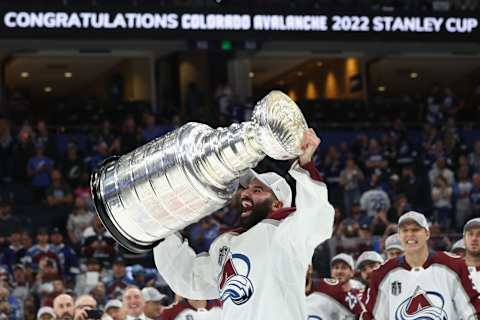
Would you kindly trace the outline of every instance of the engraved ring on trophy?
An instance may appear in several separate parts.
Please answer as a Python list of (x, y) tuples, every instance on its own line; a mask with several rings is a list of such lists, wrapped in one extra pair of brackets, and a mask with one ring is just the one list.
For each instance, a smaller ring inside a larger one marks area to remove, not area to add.
[(253, 168), (267, 155), (278, 160), (293, 159), (300, 155), (300, 142), (307, 125), (304, 117), (297, 105), (286, 95), (279, 91), (272, 91), (256, 104), (251, 121), (235, 124), (225, 128), (214, 129), (204, 124), (190, 122), (170, 133), (146, 144), (123, 156), (110, 158), (101, 163), (94, 171), (91, 178), (92, 194), (97, 211), (105, 227), (122, 246), (134, 252), (144, 252), (153, 248), (162, 239), (174, 232), (178, 231), (225, 206), (233, 196), (238, 186), (238, 180), (249, 168)]

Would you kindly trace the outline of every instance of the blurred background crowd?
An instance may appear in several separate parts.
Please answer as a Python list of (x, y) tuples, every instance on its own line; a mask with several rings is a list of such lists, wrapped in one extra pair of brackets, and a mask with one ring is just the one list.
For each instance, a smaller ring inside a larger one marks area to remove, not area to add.
[[(335, 208), (334, 236), (316, 248), (312, 261), (311, 278), (328, 277), (337, 271), (335, 261), (343, 261), (357, 279), (365, 281), (362, 269), (364, 262), (380, 263), (396, 245), (386, 239), (397, 231), (398, 218), (410, 209), (425, 213), (431, 224), (430, 247), (435, 250), (453, 250), (467, 219), (480, 216), (480, 65), (477, 32), (410, 33), (271, 31), (237, 33), (214, 30), (204, 31), (126, 30), (8, 30), (0, 26), (0, 264), (0, 320), (63, 319), (85, 320), (84, 308), (105, 310), (105, 319), (171, 319), (165, 307), (177, 302), (177, 308), (214, 310), (218, 301), (189, 301), (175, 295), (156, 270), (151, 253), (135, 254), (119, 247), (97, 217), (90, 193), (90, 176), (94, 168), (111, 156), (124, 154), (193, 120), (216, 127), (250, 120), (256, 102), (273, 89), (282, 90), (298, 103), (309, 124), (323, 141), (314, 159), (328, 186), (330, 199)], [(98, 12), (162, 11), (165, 7), (180, 12), (259, 12), (285, 9), (285, 15), (304, 14), (388, 16), (455, 17), (460, 30), (478, 14), (478, 0), (252, 0), (246, 1), (162, 0), (82, 0), (4, 1), (5, 8), (37, 10), (48, 8), (68, 12), (83, 9)], [(238, 203), (233, 203), (182, 230), (196, 253), (207, 251), (215, 238), (226, 229), (237, 226)], [(294, 180), (286, 174), (291, 162), (264, 159), (256, 171), (277, 171), (293, 186)]]

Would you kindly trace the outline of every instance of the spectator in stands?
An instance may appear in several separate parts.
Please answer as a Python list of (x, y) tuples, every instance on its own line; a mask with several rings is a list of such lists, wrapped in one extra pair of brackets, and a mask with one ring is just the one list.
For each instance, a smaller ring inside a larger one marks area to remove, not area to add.
[(143, 296), (139, 288), (133, 285), (129, 285), (129, 286), (125, 288), (122, 299), (123, 303), (123, 308), (125, 309), (126, 315), (125, 320), (137, 320), (135, 319), (143, 320), (147, 319), (144, 313), (145, 301)]
[(377, 211), (377, 212), (371, 221), (369, 225), (370, 225), (370, 230), (373, 236), (379, 236), (383, 237), (386, 236), (387, 231), (392, 224), (392, 222), (388, 220), (387, 213), (385, 209), (381, 208), (381, 209)]
[(155, 115), (151, 113), (147, 113), (144, 117), (144, 127), (142, 130), (142, 139), (143, 143), (145, 143), (155, 139), (161, 136), (164, 132), (161, 127), (156, 124), (156, 120)]
[[(377, 182), (374, 183), (378, 186), (369, 186), (374, 188), (372, 188), (362, 194), (360, 201), (361, 209), (366, 212), (367, 216), (371, 218), (375, 217), (380, 210), (388, 211), (390, 209), (391, 203), (390, 199), (388, 195), (385, 191), (381, 189)], [(380, 179), (380, 173), (373, 173), (373, 180)]]
[(76, 276), (76, 282), (75, 280), (76, 285), (74, 290), (77, 295), (81, 295), (89, 293), (93, 289), (94, 289), (98, 282), (103, 280), (102, 277), (102, 268), (99, 261), (93, 258), (89, 258), (86, 262), (86, 270), (83, 271)]
[[(7, 248), (3, 251), (3, 256), (0, 260), (1, 264), (6, 265), (10, 272), (14, 271), (13, 270), (13, 266), (18, 263), (20, 263), (23, 257), (25, 256), (27, 249), (22, 245), (20, 229), (16, 228), (12, 229), (8, 239), (9, 244)], [(2, 229), (4, 226), (2, 223)]]
[(2, 183), (11, 182), (14, 170), (15, 164), (14, 166), (15, 160), (13, 156), (14, 144), (10, 129), (10, 124), (8, 120), (4, 118), (0, 118), (0, 159), (3, 159), (0, 162), (0, 180)]
[(28, 230), (23, 230), (21, 233), (21, 242), (24, 248), (28, 249), (33, 246), (33, 241), (32, 236)]
[(82, 245), (81, 251), (82, 255), (88, 258), (95, 258), (100, 262), (104, 264), (110, 264), (114, 257), (116, 253), (116, 245), (115, 241), (111, 236), (107, 230), (106, 230), (98, 216), (97, 216), (93, 225), (89, 227), (84, 231), (83, 236), (84, 241)]
[(333, 187), (336, 188), (339, 186), (340, 178), (340, 173), (342, 169), (343, 165), (340, 160), (340, 157), (337, 148), (332, 146), (327, 149), (324, 159), (323, 163), (324, 177), (326, 181), (329, 185), (329, 188)]
[(36, 319), (39, 320), (54, 320), (56, 319), (56, 315), (53, 308), (49, 307), (43, 307), (38, 310), (37, 317)]
[(386, 238), (385, 243), (385, 255), (387, 259), (391, 259), (395, 258), (404, 254), (404, 250), (401, 244), (398, 233), (395, 233)]
[(32, 290), (38, 297), (40, 301), (41, 306), (49, 305), (53, 300), (53, 298), (61, 292), (56, 292), (56, 289), (63, 288), (63, 284), (55, 283), (58, 280), (60, 280), (60, 270), (58, 265), (53, 259), (47, 258), (41, 260), (38, 265), (38, 270), (37, 272), (35, 284)]
[(351, 158), (346, 161), (345, 169), (342, 170), (340, 174), (340, 183), (343, 188), (344, 202), (344, 209), (347, 210), (347, 216), (349, 216), (350, 210), (354, 202), (360, 202), (361, 191), (360, 187), (364, 177), (363, 173), (352, 158)]
[(411, 210), (412, 209), (410, 204), (405, 194), (399, 194), (392, 200), (394, 200), (393, 205), (390, 209), (387, 214), (387, 217), (388, 221), (398, 221), (398, 219), (402, 214)]
[(58, 269), (59, 264), (59, 260), (52, 246), (49, 242), (49, 234), (47, 228), (43, 227), (37, 230), (37, 235), (36, 237), (37, 243), (28, 249), (26, 255), (26, 261), (32, 264), (35, 271), (43, 259), (49, 259), (53, 260)]
[(79, 153), (80, 153), (77, 145), (74, 141), (70, 141), (67, 145), (66, 156), (63, 160), (61, 164), (62, 173), (70, 187), (74, 189), (80, 184), (80, 178), (82, 174), (86, 169), (85, 164)]
[(452, 198), (453, 192), (451, 186), (447, 184), (447, 180), (444, 176), (440, 175), (436, 177), (436, 181), (431, 193), (433, 203), (433, 207), (434, 211), (433, 213), (435, 221), (440, 224), (443, 230), (448, 230), (451, 226), (453, 216), (452, 207)]
[(368, 153), (367, 158), (365, 164), (367, 169), (370, 174), (378, 169), (382, 172), (387, 168), (388, 162), (385, 158), (383, 151), (380, 145), (376, 139), (371, 139), (369, 143)]
[(20, 130), (17, 141), (14, 145), (13, 149), (14, 169), (14, 177), (16, 182), (20, 182), (25, 183), (29, 181), (27, 170), (27, 165), (29, 160), (34, 154), (34, 144), (33, 140), (32, 131), (29, 126), (23, 126)]
[(469, 157), (469, 163), (473, 170), (473, 173), (480, 173), (480, 140), (476, 140), (474, 144), (474, 148), (473, 152), (470, 153), (468, 159)]
[(70, 295), (66, 294), (62, 294), (58, 296), (53, 300), (53, 308), (55, 312), (57, 320), (73, 320), (75, 311), (75, 306), (73, 298)]
[(95, 286), (93, 289), (91, 289), (89, 293), (97, 302), (98, 307), (101, 308), (105, 305), (107, 300), (105, 283), (103, 281), (99, 281)]
[[(1, 224), (0, 233), (0, 253), (8, 249), (9, 245), (9, 237), (14, 236), (13, 241), (16, 241), (16, 237), (15, 232), (19, 230), (20, 226), (20, 221), (16, 217), (12, 216), (12, 207), (9, 202), (0, 200), (0, 226)], [(8, 259), (5, 256), (2, 260), (1, 258), (0, 261), (6, 261), (3, 259)], [(3, 263), (8, 263), (7, 261)]]
[(95, 153), (85, 159), (87, 166), (88, 171), (91, 172), (100, 162), (109, 157), (110, 153), (109, 151), (109, 147), (105, 141), (102, 140), (97, 143), (96, 144), (94, 148)]
[(356, 269), (360, 272), (361, 278), (364, 284), (368, 286), (372, 273), (377, 269), (384, 263), (384, 259), (375, 251), (364, 251), (358, 258), (356, 264)]
[(79, 273), (79, 264), (77, 255), (75, 251), (69, 246), (64, 243), (63, 239), (63, 235), (59, 228), (53, 228), (50, 234), (51, 243), (54, 251), (57, 255), (60, 261), (62, 268), (63, 273), (63, 277), (68, 280), (72, 279), (75, 275)]
[(105, 306), (104, 311), (104, 316), (101, 320), (124, 320), (123, 315), (121, 311), (122, 306), (122, 302), (120, 300), (114, 299), (113, 300), (109, 300)]
[(470, 216), (471, 212), (470, 193), (473, 187), (472, 181), (471, 181), (467, 167), (460, 167), (457, 172), (457, 181), (453, 187), (453, 197), (455, 200), (455, 222), (456, 230), (461, 230), (464, 224)]
[(45, 155), (49, 158), (55, 160), (56, 153), (56, 149), (55, 142), (53, 135), (49, 132), (45, 121), (43, 120), (38, 120), (36, 126), (36, 140), (35, 142), (43, 145), (45, 149)]
[(445, 233), (446, 232), (442, 232), (441, 225), (437, 223), (432, 223), (429, 229), (430, 229), (430, 237), (428, 240), (429, 247), (436, 251), (448, 251), (452, 244), (451, 240), (448, 237)]
[[(125, 266), (125, 262), (123, 258), (119, 257), (113, 262), (112, 268), (113, 274), (112, 280), (108, 282), (106, 286), (107, 292), (108, 297), (113, 299), (117, 297), (122, 294), (122, 293), (129, 285), (133, 285), (133, 280), (127, 276)], [(137, 288), (139, 287), (134, 287)]]
[(399, 192), (405, 195), (408, 201), (413, 208), (425, 207), (425, 195), (424, 189), (421, 182), (417, 177), (414, 171), (412, 166), (406, 166), (402, 168), (402, 170), (399, 185)]
[(13, 266), (12, 294), (17, 300), (21, 308), (21, 315), (23, 318), (23, 307), (28, 297), (31, 293), (31, 287), (27, 280), (25, 268), (22, 264), (17, 264)]
[(133, 279), (133, 284), (142, 289), (145, 287), (145, 270), (142, 265), (138, 264), (131, 266), (131, 272)]
[(156, 320), (161, 319), (161, 314), (163, 310), (163, 300), (165, 299), (165, 295), (161, 294), (156, 288), (152, 287), (146, 287), (141, 290), (145, 303), (144, 311), (146, 318)]
[(429, 176), (430, 182), (432, 186), (437, 182), (437, 178), (438, 176), (442, 176), (445, 178), (447, 185), (451, 186), (455, 183), (454, 175), (453, 171), (446, 167), (446, 161), (444, 157), (438, 157), (433, 167), (429, 172)]
[(51, 179), (52, 183), (50, 187), (46, 190), (47, 198), (47, 202), (50, 207), (63, 209), (69, 207), (73, 202), (73, 198), (71, 189), (69, 185), (63, 180), (61, 172), (58, 170), (52, 170), (51, 175)]
[(473, 183), (473, 187), (470, 192), (470, 199), (472, 211), (472, 217), (479, 217), (480, 215), (480, 173), (477, 173), (473, 175), (473, 180), (472, 178)]
[(10, 294), (9, 290), (1, 285), (0, 286), (0, 319), (11, 320), (21, 320), (21, 315), (20, 306), (18, 302), (14, 296)]
[(74, 320), (85, 320), (90, 319), (87, 314), (87, 310), (97, 309), (97, 303), (95, 299), (90, 295), (83, 295), (78, 297), (75, 301), (75, 305)]
[(31, 182), (33, 190), (33, 195), (34, 201), (39, 202), (43, 201), (45, 198), (45, 193), (50, 184), (50, 173), (53, 168), (54, 162), (50, 158), (45, 155), (45, 146), (39, 141), (35, 146), (35, 156), (29, 159), (27, 166), (27, 171), (32, 180)]
[(81, 175), (79, 184), (74, 190), (74, 197), (76, 198), (78, 197), (83, 198), (86, 207), (88, 211), (94, 212), (95, 211), (95, 207), (91, 195), (90, 180), (90, 176), (88, 172), (84, 171)]
[(81, 197), (76, 197), (73, 210), (70, 214), (68, 218), (67, 224), (67, 228), (69, 239), (75, 246), (79, 246), (82, 242), (83, 238), (83, 234), (87, 228), (91, 226), (94, 222), (95, 216), (93, 212), (87, 210), (85, 203), (85, 200)]
[(121, 153), (124, 154), (129, 152), (133, 150), (137, 147), (141, 145), (142, 142), (141, 131), (138, 130), (133, 116), (129, 115), (123, 122), (122, 129), (120, 135)]

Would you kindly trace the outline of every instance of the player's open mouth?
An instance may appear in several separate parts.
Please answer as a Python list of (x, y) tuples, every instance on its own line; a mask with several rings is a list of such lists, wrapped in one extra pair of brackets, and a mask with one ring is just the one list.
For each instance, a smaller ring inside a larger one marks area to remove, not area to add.
[(410, 245), (414, 245), (419, 243), (418, 242), (416, 239), (409, 239), (411, 240), (407, 240), (406, 243)]
[(250, 215), (252, 211), (253, 203), (252, 201), (245, 199), (244, 198), (241, 202), (241, 218), (246, 217)]

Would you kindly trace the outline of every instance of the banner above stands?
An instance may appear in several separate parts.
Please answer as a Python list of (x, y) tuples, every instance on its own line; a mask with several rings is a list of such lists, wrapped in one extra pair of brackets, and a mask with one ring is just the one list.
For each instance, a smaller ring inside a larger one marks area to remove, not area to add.
[(114, 39), (135, 37), (135, 39), (225, 39), (278, 40), (329, 40), (394, 41), (453, 41), (476, 42), (480, 40), (480, 21), (476, 16), (444, 15), (409, 15), (380, 13), (376, 14), (344, 14), (320, 12), (298, 13), (218, 12), (180, 12), (163, 8), (148, 12), (116, 11), (71, 10), (66, 7), (59, 10), (6, 9), (4, 5), (0, 9), (0, 38), (63, 38), (76, 39), (95, 38)]

